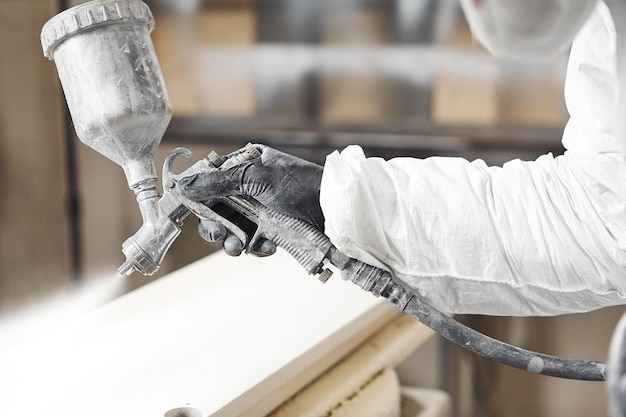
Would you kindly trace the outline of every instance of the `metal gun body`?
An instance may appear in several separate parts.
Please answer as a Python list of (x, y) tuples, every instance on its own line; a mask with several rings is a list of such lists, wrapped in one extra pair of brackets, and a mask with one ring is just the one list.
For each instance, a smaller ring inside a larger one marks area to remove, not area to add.
[(324, 268), (324, 264), (330, 261), (329, 257), (333, 246), (325, 235), (307, 223), (267, 208), (254, 199), (246, 196), (229, 196), (216, 199), (209, 204), (193, 201), (179, 194), (176, 185), (179, 179), (209, 170), (222, 169), (247, 160), (244, 152), (237, 152), (220, 162), (219, 166), (208, 157), (200, 160), (181, 173), (176, 175), (171, 170), (174, 159), (180, 155), (191, 157), (191, 152), (182, 148), (176, 148), (166, 159), (163, 169), (164, 192), (161, 198), (153, 197), (138, 201), (141, 211), (146, 213), (142, 227), (132, 236), (125, 241), (122, 247), (127, 259), (118, 271), (123, 275), (130, 275), (136, 270), (145, 275), (152, 275), (158, 269), (167, 251), (180, 232), (183, 221), (191, 212), (201, 219), (218, 222), (243, 242), (245, 251), (255, 248), (264, 240), (271, 241), (291, 254), (305, 269), (308, 273), (319, 275), (321, 280), (327, 280), (332, 271)]

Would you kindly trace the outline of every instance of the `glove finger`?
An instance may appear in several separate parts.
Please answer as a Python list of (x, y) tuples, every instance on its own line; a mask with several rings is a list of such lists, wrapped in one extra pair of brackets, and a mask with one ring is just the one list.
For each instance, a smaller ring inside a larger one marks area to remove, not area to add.
[(223, 242), (226, 238), (228, 234), (227, 230), (224, 226), (217, 222), (209, 220), (200, 220), (198, 227), (199, 235), (205, 240), (209, 242)]
[(239, 167), (223, 170), (213, 170), (206, 172), (197, 173), (183, 178), (178, 181), (177, 186), (178, 192), (185, 197), (197, 201), (205, 201), (237, 193), (239, 189), (240, 180)]
[(265, 239), (261, 239), (254, 248), (250, 249), (250, 253), (260, 257), (264, 257), (272, 255), (276, 252), (277, 247), (274, 243), (270, 241)]
[(224, 250), (228, 255), (233, 256), (239, 256), (244, 248), (244, 244), (234, 235), (228, 234), (225, 239), (223, 244)]

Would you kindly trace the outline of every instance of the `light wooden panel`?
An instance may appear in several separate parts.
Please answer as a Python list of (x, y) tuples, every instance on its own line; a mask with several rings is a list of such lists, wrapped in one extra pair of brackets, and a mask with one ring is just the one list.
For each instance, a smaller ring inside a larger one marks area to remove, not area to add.
[(193, 407), (202, 411), (202, 416), (265, 416), (400, 314), (396, 309), (336, 276), (324, 285), (311, 277), (285, 252), (266, 258), (247, 256), (236, 258), (217, 253), (64, 324), (36, 336), (13, 348), (0, 350), (0, 415), (16, 415), (26, 410), (28, 415), (74, 416), (164, 416), (168, 410), (183, 407)]

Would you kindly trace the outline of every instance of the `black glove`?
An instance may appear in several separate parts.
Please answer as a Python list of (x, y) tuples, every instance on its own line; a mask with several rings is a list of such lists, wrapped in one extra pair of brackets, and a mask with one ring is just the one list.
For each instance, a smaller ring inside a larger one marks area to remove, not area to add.
[[(180, 179), (177, 186), (181, 195), (193, 200), (209, 204), (219, 198), (232, 195), (243, 195), (252, 197), (267, 207), (311, 224), (320, 230), (324, 231), (324, 218), (319, 201), (320, 189), (323, 167), (263, 145), (254, 145), (261, 153), (261, 157), (226, 169), (219, 168)], [(227, 254), (235, 256), (239, 255), (243, 249), (243, 243), (235, 236), (229, 233), (220, 223), (212, 221), (201, 221), (199, 227), (200, 235), (209, 242), (222, 241)], [(253, 249), (252, 253), (261, 256), (266, 256), (276, 252), (275, 244), (265, 240), (259, 247)]]

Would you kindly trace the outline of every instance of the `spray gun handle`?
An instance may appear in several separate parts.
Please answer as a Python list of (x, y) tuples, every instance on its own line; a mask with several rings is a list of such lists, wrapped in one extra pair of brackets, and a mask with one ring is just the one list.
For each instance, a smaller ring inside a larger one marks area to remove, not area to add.
[(285, 250), (300, 263), (309, 274), (319, 275), (320, 280), (326, 281), (333, 273), (324, 267), (329, 252), (332, 246), (329, 239), (320, 231), (308, 223), (268, 208), (251, 197), (245, 196), (231, 196), (219, 198), (208, 205), (189, 199), (179, 193), (176, 186), (179, 179), (209, 169), (225, 169), (260, 157), (261, 153), (254, 145), (249, 144), (243, 148), (223, 157), (212, 151), (206, 159), (201, 160), (177, 176), (171, 170), (174, 159), (180, 155), (191, 157), (191, 152), (182, 148), (175, 149), (167, 158), (163, 170), (163, 176), (165, 183), (165, 192), (169, 193), (178, 201), (201, 219), (220, 223), (230, 233), (236, 236), (242, 242), (246, 252), (255, 249), (264, 240), (270, 241)]
[(137, 271), (147, 276), (155, 273), (159, 268), (168, 250), (180, 233), (183, 220), (191, 211), (200, 218), (218, 221), (232, 234), (246, 244), (249, 242), (249, 234), (237, 225), (204, 204), (187, 199), (176, 192), (176, 183), (178, 178), (188, 176), (215, 166), (207, 159), (202, 159), (178, 175), (172, 174), (172, 165), (175, 158), (180, 155), (191, 158), (192, 152), (184, 148), (175, 148), (165, 160), (163, 171), (164, 189), (162, 197), (155, 193), (141, 199), (138, 196), (138, 202), (143, 219), (143, 224), (138, 231), (123, 243), (122, 248), (126, 261), (117, 269), (121, 275), (128, 276)]
[[(290, 253), (305, 269), (309, 274), (321, 274), (320, 279), (325, 280), (329, 278), (331, 273), (323, 268), (324, 260), (331, 246), (329, 239), (322, 233), (311, 225), (305, 222), (267, 208), (253, 198), (242, 196), (229, 196), (218, 199), (209, 206), (187, 198), (179, 194), (176, 189), (177, 178), (170, 176), (166, 182), (166, 187), (173, 196), (199, 218), (220, 223), (230, 233), (236, 236), (243, 244), (246, 252), (255, 247), (263, 240), (268, 240)], [(180, 178), (191, 174), (187, 171), (176, 177)], [(237, 159), (247, 158), (242, 154), (238, 154)], [(226, 159), (222, 164), (229, 164)], [(174, 152), (169, 156), (176, 157)], [(255, 155), (252, 151), (248, 156)]]
[(249, 241), (248, 234), (238, 225), (232, 222), (217, 211), (217, 207), (213, 206), (210, 207), (202, 203), (187, 198), (178, 193), (176, 186), (179, 179), (201, 172), (218, 167), (227, 161), (212, 151), (207, 158), (200, 160), (180, 174), (174, 174), (172, 171), (172, 166), (176, 158), (181, 155), (189, 159), (192, 155), (192, 152), (184, 148), (176, 148), (169, 154), (164, 163), (162, 176), (164, 183), (164, 195), (169, 195), (201, 219), (215, 221), (221, 223), (229, 232), (237, 237), (245, 244)]

